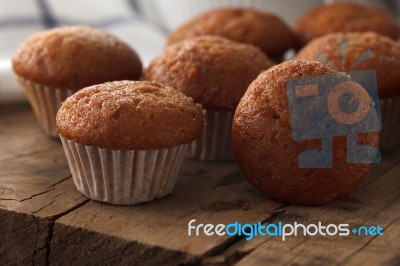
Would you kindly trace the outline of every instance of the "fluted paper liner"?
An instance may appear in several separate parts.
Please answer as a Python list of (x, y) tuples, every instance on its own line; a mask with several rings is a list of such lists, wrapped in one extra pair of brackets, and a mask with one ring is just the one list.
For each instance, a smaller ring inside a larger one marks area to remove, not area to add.
[(229, 161), (233, 160), (233, 154), (231, 136), (233, 116), (235, 112), (229, 111), (212, 111), (206, 110), (206, 125), (204, 126), (202, 136), (196, 140), (189, 144), (187, 155), (187, 157), (194, 159), (206, 161)]
[(95, 200), (120, 205), (130, 205), (153, 200), (168, 195), (173, 191), (177, 178), (179, 169), (183, 159), (186, 150), (187, 144), (183, 144), (169, 149), (149, 150), (114, 150), (83, 145), (67, 139), (60, 136), (72, 175), (75, 184), (78, 190), (89, 198)]
[(73, 94), (77, 90), (55, 88), (42, 85), (17, 76), (19, 82), (25, 90), (36, 117), (39, 123), (41, 128), (45, 134), (54, 137), (58, 137), (58, 134), (56, 130), (56, 118), (57, 112), (61, 106), (62, 102), (69, 96)]
[(383, 128), (380, 134), (380, 148), (382, 152), (388, 152), (392, 151), (398, 147), (400, 143), (400, 97), (389, 98), (380, 100), (380, 107), (382, 119)]

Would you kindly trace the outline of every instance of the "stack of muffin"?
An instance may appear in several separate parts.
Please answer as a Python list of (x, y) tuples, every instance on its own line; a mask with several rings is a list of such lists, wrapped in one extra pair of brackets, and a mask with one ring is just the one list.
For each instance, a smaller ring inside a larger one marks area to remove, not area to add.
[[(277, 15), (244, 8), (226, 8), (208, 11), (189, 21), (168, 36), (166, 49), (153, 60), (143, 74), (140, 59), (133, 50), (115, 37), (93, 28), (82, 26), (58, 28), (34, 35), (21, 45), (14, 58), (13, 65), (19, 81), (25, 89), (39, 123), (46, 134), (55, 137), (60, 136), (77, 189), (91, 199), (116, 204), (134, 204), (162, 197), (172, 192), (184, 157), (210, 162), (233, 160), (233, 154), (248, 181), (272, 198), (291, 203), (308, 204), (323, 204), (349, 192), (371, 169), (371, 163), (351, 164), (346, 162), (346, 139), (339, 139), (333, 143), (333, 167), (324, 169), (305, 169), (299, 167), (297, 157), (302, 151), (320, 148), (319, 140), (296, 142), (292, 137), (285, 82), (291, 79), (328, 74), (346, 75), (340, 72), (372, 68), (376, 70), (384, 120), (383, 136), (391, 141), (390, 148), (400, 139), (396, 121), (400, 108), (397, 90), (400, 50), (400, 45), (389, 38), (398, 38), (399, 30), (394, 21), (382, 11), (353, 4), (335, 4), (318, 7), (307, 14), (291, 29)], [(378, 146), (379, 135), (374, 132), (363, 134), (359, 139), (364, 145)], [(285, 52), (292, 48), (301, 49), (296, 56), (296, 61), (282, 62)], [(339, 42), (347, 42), (347, 57), (342, 65)], [(358, 65), (352, 65), (369, 48), (373, 53)]]

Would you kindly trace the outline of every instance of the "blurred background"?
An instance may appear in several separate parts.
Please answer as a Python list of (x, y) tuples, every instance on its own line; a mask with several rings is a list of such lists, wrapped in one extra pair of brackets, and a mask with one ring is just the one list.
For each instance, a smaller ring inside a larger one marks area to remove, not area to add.
[[(188, 19), (208, 9), (225, 6), (244, 6), (275, 13), (291, 25), (310, 8), (322, 3), (343, 2), (336, 0), (112, 0), (71, 0), (67, 1), (57, 0), (0, 0), (0, 102), (26, 101), (25, 97), (15, 80), (11, 67), (11, 59), (18, 46), (31, 34), (49, 28), (65, 25), (85, 24), (100, 28), (112, 33), (127, 43), (137, 51), (145, 65), (163, 49), (166, 35)], [(400, 21), (400, 0), (354, 0), (346, 2), (354, 2), (378, 7), (384, 9)]]

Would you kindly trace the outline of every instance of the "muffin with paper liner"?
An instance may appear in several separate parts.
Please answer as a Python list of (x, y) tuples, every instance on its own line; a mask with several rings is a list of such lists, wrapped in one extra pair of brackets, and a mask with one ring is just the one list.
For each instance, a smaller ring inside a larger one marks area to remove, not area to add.
[(400, 44), (397, 42), (385, 36), (372, 32), (360, 33), (342, 33), (329, 34), (312, 41), (297, 53), (295, 60), (302, 60), (321, 61), (343, 72), (347, 72), (372, 69), (375, 70), (379, 94), (383, 128), (381, 132), (380, 141), (380, 149), (387, 152), (395, 149), (400, 143), (400, 126), (398, 122), (400, 117)]
[(189, 158), (207, 161), (228, 161), (233, 159), (231, 140), (231, 130), (234, 111), (238, 103), (249, 85), (260, 73), (273, 65), (263, 52), (255, 46), (240, 43), (216, 36), (201, 36), (182, 41), (168, 47), (150, 63), (144, 74), (145, 80), (153, 80), (174, 87), (188, 96), (193, 98), (195, 102), (200, 103), (206, 110), (206, 123), (202, 136), (190, 145), (188, 153)]
[(94, 200), (121, 205), (129, 205), (153, 200), (167, 195), (172, 192), (177, 179), (179, 169), (186, 151), (187, 144), (200, 136), (204, 123), (204, 114), (201, 106), (175, 89), (154, 82), (140, 81), (116, 81), (88, 87), (81, 90), (68, 98), (62, 105), (57, 115), (57, 127), (76, 187), (81, 193)]
[(114, 36), (89, 26), (69, 26), (56, 28), (32, 35), (20, 46), (13, 58), (13, 68), (19, 82), (25, 90), (38, 121), (44, 133), (53, 137), (57, 137), (55, 118), (62, 101), (75, 92), (87, 86), (98, 84), (109, 81), (122, 80), (139, 80), (142, 70), (142, 65), (137, 53), (127, 45)]

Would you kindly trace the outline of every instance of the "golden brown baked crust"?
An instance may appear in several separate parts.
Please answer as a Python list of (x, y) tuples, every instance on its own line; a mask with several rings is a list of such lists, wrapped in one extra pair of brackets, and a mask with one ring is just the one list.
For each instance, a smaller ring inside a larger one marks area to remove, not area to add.
[[(337, 70), (345, 72), (370, 69), (375, 69), (377, 77), (379, 93), (380, 97), (392, 97), (400, 94), (400, 44), (389, 38), (373, 32), (365, 33), (334, 33), (323, 36), (314, 40), (302, 49), (296, 56), (296, 60), (306, 60), (327, 62), (323, 58), (328, 59)], [(340, 49), (339, 42), (347, 41), (346, 56), (343, 65)], [(368, 58), (359, 64), (354, 65), (357, 61), (369, 48), (372, 52), (372, 57)]]
[(116, 81), (93, 86), (82, 89), (67, 99), (63, 104), (57, 115), (57, 130), (64, 138), (72, 140), (78, 143), (117, 150), (122, 149), (128, 150), (135, 149), (140, 149), (144, 150), (166, 148), (190, 142), (199, 137), (204, 125), (204, 115), (201, 106), (171, 87), (165, 87), (155, 82), (139, 81)]
[[(336, 72), (320, 62), (304, 61), (287, 61), (264, 72), (252, 83), (236, 109), (233, 125), (233, 141), (236, 161), (249, 182), (272, 198), (285, 202), (297, 204), (317, 205), (326, 203), (349, 192), (371, 169), (371, 164), (347, 164), (346, 159), (346, 137), (333, 137), (333, 167), (324, 169), (314, 169), (298, 168), (298, 157), (301, 152), (314, 149), (319, 149), (321, 144), (320, 140), (301, 141), (297, 142), (292, 138), (286, 83), (289, 79), (321, 75)], [(379, 142), (379, 133), (358, 134), (358, 140), (360, 144), (367, 144), (377, 147)]]
[(354, 3), (333, 3), (335, 4), (323, 5), (318, 6), (310, 11), (297, 21), (294, 27), (294, 30), (297, 36), (299, 46), (303, 46), (308, 42), (317, 37), (334, 32), (360, 32), (373, 31), (397, 40), (400, 34), (399, 28), (394, 19), (382, 10), (375, 8), (362, 6)]
[(202, 36), (189, 39), (167, 47), (160, 55), (151, 62), (144, 75), (144, 80), (153, 80), (174, 87), (188, 96), (193, 98), (195, 102), (201, 103), (205, 109), (220, 110), (234, 110), (251, 81), (255, 79), (258, 74), (272, 66), (274, 64), (259, 49), (254, 46), (235, 42), (221, 37), (213, 36)]
[(120, 80), (135, 80), (140, 78), (142, 67), (140, 60), (136, 53), (127, 45), (115, 37), (109, 34), (87, 26), (73, 26), (69, 27), (62, 27), (35, 34), (30, 37), (20, 46), (13, 59), (13, 68), (16, 73), (26, 79), (45, 85), (58, 88), (79, 89), (84, 87), (109, 81)]
[(184, 24), (168, 36), (167, 44), (172, 44), (185, 39), (202, 35), (215, 35), (227, 38), (232, 40), (257, 46), (269, 56), (279, 56), (294, 45), (295, 40), (294, 35), (290, 28), (278, 17), (273, 14), (257, 11), (252, 9), (238, 8), (223, 8), (205, 12)]

